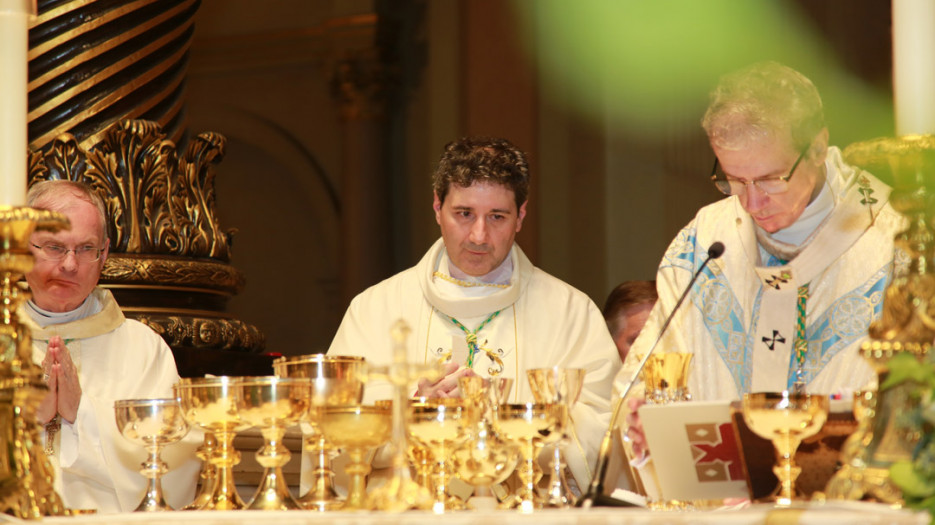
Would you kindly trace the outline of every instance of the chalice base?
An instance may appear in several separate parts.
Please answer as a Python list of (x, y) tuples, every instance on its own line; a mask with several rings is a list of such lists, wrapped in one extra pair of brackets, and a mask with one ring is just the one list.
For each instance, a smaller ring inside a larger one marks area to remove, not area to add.
[(262, 481), (250, 502), (246, 508), (252, 510), (298, 510), (303, 508), (291, 494), (285, 482), (281, 468), (278, 467), (273, 469), (266, 469)]
[(385, 484), (371, 492), (367, 499), (367, 505), (369, 509), (391, 512), (401, 512), (409, 510), (432, 510), (434, 502), (428, 490), (408, 477), (395, 476), (388, 480)]
[(175, 510), (164, 500), (160, 479), (155, 479), (150, 484), (141, 502), (134, 512), (156, 512), (171, 511)]

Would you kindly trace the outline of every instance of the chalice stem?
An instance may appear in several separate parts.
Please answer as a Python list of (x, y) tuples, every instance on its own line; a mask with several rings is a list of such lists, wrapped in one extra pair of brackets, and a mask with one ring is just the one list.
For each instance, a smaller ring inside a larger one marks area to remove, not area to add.
[(203, 445), (197, 450), (196, 454), (203, 462), (202, 469), (200, 473), (199, 491), (193, 501), (189, 504), (182, 508), (182, 510), (200, 510), (210, 504), (216, 480), (216, 466), (212, 463), (211, 458), (215, 455), (217, 447), (217, 442), (213, 432), (205, 432)]
[(216, 480), (211, 501), (205, 509), (210, 510), (236, 510), (243, 509), (245, 505), (237, 491), (233, 476), (233, 465), (239, 463), (239, 455), (232, 443), (235, 436), (233, 432), (217, 432), (216, 436), (219, 446), (218, 454), (211, 459), (216, 467)]
[(148, 512), (168, 510), (174, 510), (165, 502), (161, 482), (161, 477), (168, 469), (166, 464), (161, 460), (158, 445), (146, 447), (150, 455), (149, 459), (143, 463), (143, 468), (140, 472), (148, 480), (147, 485), (147, 489), (141, 502), (135, 511), (143, 511)]
[(773, 466), (773, 471), (779, 480), (779, 496), (776, 501), (780, 504), (787, 505), (791, 503), (795, 496), (795, 481), (801, 472), (801, 468), (796, 465), (794, 461), (794, 455), (801, 441), (797, 436), (785, 433), (777, 439), (776, 446), (778, 460), (777, 465)]
[(265, 468), (263, 478), (247, 508), (257, 510), (285, 510), (300, 509), (299, 505), (292, 496), (284, 479), (282, 467), (288, 463), (291, 457), (290, 451), (282, 443), (282, 439), (285, 433), (285, 427), (274, 425), (260, 430), (266, 443), (255, 454), (257, 462)]
[(551, 466), (547, 501), (547, 505), (551, 507), (568, 507), (571, 503), (568, 497), (568, 492), (563, 482), (563, 477), (562, 473), (564, 466), (564, 462), (561, 453), (561, 448), (559, 444), (553, 445), (553, 459), (550, 465)]
[(534, 444), (531, 442), (525, 446), (517, 474), (520, 482), (517, 492), (518, 501), (528, 503), (535, 501), (535, 469), (536, 453)]
[(371, 467), (366, 459), (366, 450), (358, 448), (349, 448), (348, 453), (349, 461), (346, 467), (346, 472), (348, 476), (348, 492), (343, 509), (365, 509), (366, 487), (366, 477), (372, 471)]

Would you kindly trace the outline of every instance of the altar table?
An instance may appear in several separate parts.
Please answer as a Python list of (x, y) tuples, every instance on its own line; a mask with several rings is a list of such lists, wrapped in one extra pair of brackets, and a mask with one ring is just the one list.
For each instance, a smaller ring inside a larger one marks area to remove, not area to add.
[(633, 508), (620, 509), (608, 508), (553, 510), (542, 510), (529, 514), (501, 510), (455, 512), (438, 515), (424, 511), (400, 513), (372, 512), (335, 512), (319, 513), (312, 511), (182, 511), (159, 513), (134, 513), (45, 518), (40, 522), (29, 522), (0, 514), (0, 523), (35, 523), (63, 525), (189, 525), (296, 525), (317, 524), (340, 525), (458, 525), (661, 525), (665, 524), (682, 525), (836, 525), (866, 524), (927, 525), (931, 520), (927, 513), (894, 508), (881, 504), (858, 502), (832, 502), (822, 505), (814, 504), (804, 508), (778, 509), (768, 505), (755, 505), (741, 509), (667, 512)]

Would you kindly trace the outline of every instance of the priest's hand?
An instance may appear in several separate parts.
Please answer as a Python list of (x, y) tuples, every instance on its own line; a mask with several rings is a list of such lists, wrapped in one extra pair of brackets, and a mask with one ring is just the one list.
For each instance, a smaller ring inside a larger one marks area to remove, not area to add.
[(631, 398), (627, 400), (627, 405), (630, 411), (626, 418), (626, 423), (627, 427), (625, 435), (629, 439), (635, 457), (630, 459), (638, 461), (646, 457), (649, 452), (647, 445), (643, 427), (638, 412), (639, 407), (646, 403), (643, 399)]
[(44, 425), (53, 419), (57, 412), (57, 381), (53, 381), (52, 376), (52, 361), (48, 351), (41, 365), (43, 373), (43, 379), (47, 384), (49, 389), (37, 408), (37, 418), (39, 423)]
[(50, 376), (50, 386), (55, 383), (56, 397), (56, 412), (65, 420), (71, 424), (75, 421), (82, 393), (78, 378), (77, 371), (69, 352), (63, 341), (58, 335), (50, 340), (47, 352), (47, 357), (51, 356), (52, 362)]
[(472, 376), (476, 375), (472, 369), (465, 367), (459, 367), (458, 363), (450, 362), (444, 365), (442, 378), (434, 382), (424, 379), (419, 381), (417, 390), (415, 395), (418, 397), (439, 398), (443, 398), (460, 397), (461, 393), (459, 388), (458, 379), (463, 376)]

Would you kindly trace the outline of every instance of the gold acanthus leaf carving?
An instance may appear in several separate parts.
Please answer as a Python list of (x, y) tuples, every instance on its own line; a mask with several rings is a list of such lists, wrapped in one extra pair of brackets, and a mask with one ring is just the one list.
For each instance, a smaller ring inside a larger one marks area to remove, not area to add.
[(243, 274), (230, 265), (212, 262), (130, 257), (122, 257), (118, 254), (108, 258), (102, 271), (102, 280), (126, 283), (136, 283), (190, 286), (224, 290), (233, 293), (239, 293), (246, 283)]
[(223, 158), (226, 139), (217, 133), (202, 133), (191, 141), (183, 157), (179, 160), (174, 142), (167, 139), (159, 126), (153, 122), (140, 120), (125, 120), (108, 129), (102, 141), (91, 151), (82, 150), (73, 135), (64, 134), (56, 139), (41, 153), (32, 152), (30, 156), (30, 183), (40, 180), (59, 179), (82, 181), (91, 185), (104, 199), (109, 221), (108, 226), (112, 251), (135, 254), (159, 254), (230, 261), (230, 238), (233, 231), (222, 231), (217, 219), (215, 203), (214, 178), (216, 174), (213, 166)]

